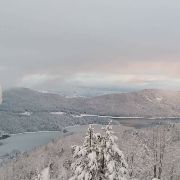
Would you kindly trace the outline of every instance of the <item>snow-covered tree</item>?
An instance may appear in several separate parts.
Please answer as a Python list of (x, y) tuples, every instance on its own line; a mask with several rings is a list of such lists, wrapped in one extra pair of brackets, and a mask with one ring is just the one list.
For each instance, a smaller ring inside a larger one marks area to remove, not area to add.
[(116, 143), (116, 142), (118, 138), (115, 136), (113, 130), (112, 132), (112, 127), (110, 124), (103, 128), (105, 132), (105, 135), (103, 139), (103, 163), (105, 178), (109, 180), (123, 180), (127, 179), (128, 175), (128, 166), (126, 162), (125, 158), (121, 150), (119, 149), (117, 144)]
[(72, 148), (73, 152), (73, 156), (75, 160), (75, 161), (72, 165), (72, 169), (74, 173), (72, 178), (69, 179), (73, 180), (98, 180), (98, 157), (97, 157), (98, 155), (96, 147), (97, 147), (96, 144), (97, 143), (96, 139), (96, 135), (92, 126), (93, 125), (90, 125), (87, 132), (83, 146), (73, 146)]
[(92, 125), (90, 125), (86, 136), (85, 139), (83, 146), (73, 146), (73, 156), (75, 160), (75, 161), (72, 165), (73, 174), (72, 178), (69, 179), (72, 180), (126, 180), (128, 175), (127, 167), (128, 167), (123, 154), (119, 149), (116, 143), (117, 137), (113, 134), (112, 130), (112, 126), (108, 125), (104, 128), (105, 133), (102, 135), (99, 133), (94, 133), (94, 129), (93, 129)]
[(41, 175), (41, 174), (37, 168), (36, 172), (36, 176), (35, 174), (34, 180), (42, 180)]

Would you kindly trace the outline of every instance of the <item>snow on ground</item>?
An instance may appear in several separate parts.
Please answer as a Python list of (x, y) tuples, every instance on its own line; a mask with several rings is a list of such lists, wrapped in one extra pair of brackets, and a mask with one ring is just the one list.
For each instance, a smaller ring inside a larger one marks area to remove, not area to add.
[(160, 102), (161, 101), (164, 99), (161, 97), (156, 97), (156, 100)]
[(64, 112), (60, 112), (62, 111), (58, 112), (50, 112), (51, 115), (62, 115), (66, 113)]
[(43, 169), (41, 173), (41, 179), (44, 180), (49, 180), (50, 179), (49, 172), (49, 167), (46, 167), (48, 168)]
[(147, 96), (145, 96), (145, 99), (149, 101), (149, 102), (153, 102), (155, 100), (159, 102), (161, 102), (163, 99), (163, 97), (155, 97), (155, 99), (151, 97), (151, 98)]
[(79, 115), (71, 115), (74, 117), (95, 117), (99, 115), (86, 114), (81, 114)]
[(25, 112), (19, 114), (21, 115), (28, 116), (32, 115), (32, 112), (25, 111)]
[(152, 102), (152, 100), (147, 96), (144, 97), (149, 101)]
[(143, 117), (129, 117), (131, 116), (127, 117), (119, 116), (120, 117), (116, 116), (110, 116), (102, 115), (88, 114), (81, 114), (79, 115), (71, 115), (74, 117), (80, 117), (78, 118), (83, 117), (99, 117), (106, 118), (119, 119), (127, 119), (125, 118), (129, 119), (127, 118), (134, 118), (136, 119), (139, 118), (137, 119), (141, 118), (145, 118)]

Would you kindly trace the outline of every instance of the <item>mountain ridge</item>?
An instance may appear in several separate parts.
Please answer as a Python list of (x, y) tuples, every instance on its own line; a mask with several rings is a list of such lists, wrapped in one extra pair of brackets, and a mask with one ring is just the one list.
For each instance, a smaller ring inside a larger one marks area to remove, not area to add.
[[(161, 122), (166, 117), (175, 117), (180, 119), (180, 92), (156, 90), (146, 90), (129, 93), (111, 94), (87, 98), (81, 97), (68, 98), (59, 94), (43, 93), (24, 88), (17, 88), (3, 92), (3, 102), (0, 106), (0, 130), (9, 133), (29, 132), (49, 130), (61, 130), (68, 126), (87, 124), (94, 123), (105, 124), (111, 120), (112, 120), (111, 116), (116, 117), (125, 117), (125, 122), (128, 118), (133, 119), (133, 117), (140, 117), (142, 122), (152, 117), (161, 118), (162, 116)], [(119, 120), (115, 119), (118, 124)]]
[(29, 111), (62, 111), (82, 113), (95, 114), (99, 115), (126, 116), (168, 116), (180, 116), (180, 91), (169, 91), (157, 89), (147, 89), (139, 91), (123, 93), (116, 93), (103, 95), (92, 97), (71, 97), (71, 98), (63, 96), (59, 94), (49, 93), (43, 93), (33, 90), (26, 88), (17, 88), (9, 90), (3, 92), (3, 101), (0, 107), (0, 111), (22, 112)]

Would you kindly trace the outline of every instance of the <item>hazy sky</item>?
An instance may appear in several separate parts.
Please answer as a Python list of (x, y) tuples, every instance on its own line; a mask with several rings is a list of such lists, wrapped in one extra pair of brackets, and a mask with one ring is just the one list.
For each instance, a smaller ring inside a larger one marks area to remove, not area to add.
[(116, 89), (170, 88), (180, 89), (180, 0), (4, 0), (0, 0), (0, 81), (3, 87), (21, 86), (49, 90), (59, 90), (63, 86), (71, 86)]

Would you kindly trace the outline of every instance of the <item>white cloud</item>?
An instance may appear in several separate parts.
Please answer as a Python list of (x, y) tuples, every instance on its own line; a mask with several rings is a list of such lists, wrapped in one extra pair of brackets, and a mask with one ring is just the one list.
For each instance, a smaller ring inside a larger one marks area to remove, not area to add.
[(26, 75), (19, 80), (18, 85), (18, 86), (31, 87), (45, 83), (45, 82), (53, 80), (57, 78), (57, 76), (56, 75), (44, 74), (29, 74), (27, 75)]
[(66, 81), (70, 84), (73, 84), (86, 87), (112, 87), (121, 87), (126, 86), (126, 87), (130, 86), (146, 88), (158, 88), (162, 86), (162, 88), (175, 87), (180, 87), (179, 82), (180, 84), (180, 78), (178, 77), (173, 77), (165, 75), (159, 74), (118, 74), (95, 73), (79, 73), (74, 75)]

